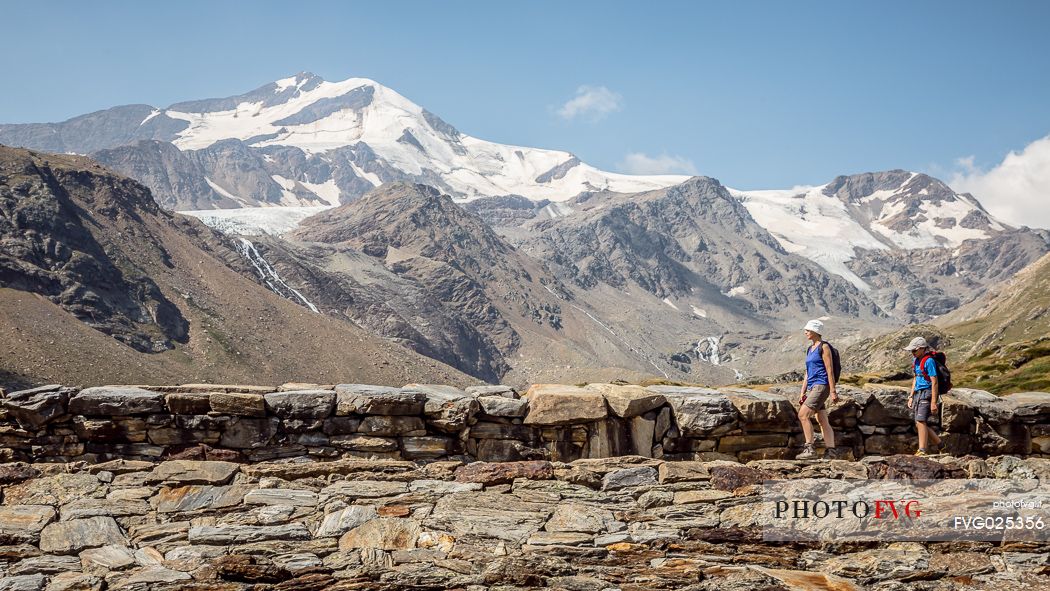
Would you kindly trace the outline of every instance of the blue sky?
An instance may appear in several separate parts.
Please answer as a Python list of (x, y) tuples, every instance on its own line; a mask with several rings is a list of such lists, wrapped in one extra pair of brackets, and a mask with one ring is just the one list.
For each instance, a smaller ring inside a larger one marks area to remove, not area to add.
[[(36, 2), (6, 2), (0, 48), (0, 122), (55, 121), (117, 104), (142, 103), (164, 106), (180, 100), (237, 94), (305, 69), (333, 81), (361, 75), (388, 85), (471, 135), (495, 141), (572, 151), (588, 162), (609, 170), (665, 169), (704, 173), (740, 189), (823, 183), (838, 174), (894, 168), (930, 171), (945, 177), (989, 172), (1012, 150), (1019, 151), (1050, 132), (1050, 2), (546, 2), (146, 2)], [(581, 92), (585, 95), (574, 110), (565, 105)]]

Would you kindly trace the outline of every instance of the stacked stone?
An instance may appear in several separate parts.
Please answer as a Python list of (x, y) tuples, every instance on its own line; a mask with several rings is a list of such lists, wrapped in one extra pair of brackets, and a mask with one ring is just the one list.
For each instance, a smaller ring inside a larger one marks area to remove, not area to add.
[(95, 464), (0, 464), (0, 589), (34, 591), (122, 589), (304, 590), (309, 589), (563, 589), (640, 591), (649, 589), (734, 590), (765, 589), (963, 589), (1038, 589), (1050, 586), (1050, 545), (1043, 543), (766, 543), (761, 530), (774, 519), (762, 504), (761, 483), (768, 479), (823, 478), (827, 479), (1034, 478), (1050, 481), (1050, 460), (1001, 456), (990, 459), (898, 456), (817, 462), (758, 460), (743, 464), (717, 460), (668, 462), (637, 456), (557, 462), (474, 463), (310, 458), (243, 464), (221, 461), (113, 461)]
[[(586, 386), (534, 385), (522, 397), (506, 386), (476, 386), (465, 390), (443, 385), (410, 384), (400, 388), (354, 384), (331, 386), (288, 384), (279, 387), (191, 385), (159, 387), (111, 386), (82, 389), (52, 386), (12, 393), (0, 400), (0, 460), (31, 461), (205, 459), (254, 462), (294, 457), (509, 461), (542, 459), (560, 461), (628, 455), (679, 460), (742, 460), (792, 458), (801, 446), (801, 427), (797, 419), (797, 390), (780, 386), (769, 392), (748, 389), (592, 384)], [(985, 392), (959, 388), (943, 398), (941, 418), (947, 452), (957, 455), (1050, 455), (1050, 393), (1021, 393), (998, 397)], [(844, 458), (911, 452), (917, 443), (904, 389), (878, 386), (859, 388), (842, 386), (841, 400), (828, 408), (838, 441), (830, 456)]]

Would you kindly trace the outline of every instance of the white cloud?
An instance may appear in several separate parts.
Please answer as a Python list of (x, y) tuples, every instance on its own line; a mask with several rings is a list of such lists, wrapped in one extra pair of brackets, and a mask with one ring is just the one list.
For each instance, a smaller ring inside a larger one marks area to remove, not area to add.
[(585, 85), (578, 87), (576, 95), (559, 108), (557, 112), (562, 118), (569, 120), (582, 116), (587, 116), (594, 120), (598, 120), (611, 113), (622, 109), (622, 96), (603, 86), (589, 86)]
[(948, 183), (956, 191), (972, 193), (988, 210), (991, 214), (1008, 223), (1033, 227), (1050, 228), (1050, 135), (1029, 144), (1020, 153), (1011, 151), (1000, 164), (985, 172), (975, 166), (973, 156), (958, 159), (955, 164), (957, 169)]
[(619, 165), (620, 171), (630, 174), (646, 175), (657, 174), (676, 174), (697, 175), (697, 169), (691, 160), (680, 156), (665, 154), (653, 157), (639, 152), (627, 154)]

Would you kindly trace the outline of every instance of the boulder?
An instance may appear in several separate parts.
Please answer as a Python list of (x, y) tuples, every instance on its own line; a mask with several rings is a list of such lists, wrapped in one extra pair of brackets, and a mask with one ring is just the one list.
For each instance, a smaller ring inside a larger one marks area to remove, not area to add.
[(27, 390), (12, 392), (0, 401), (0, 406), (23, 427), (30, 430), (35, 430), (39, 429), (55, 418), (66, 414), (66, 407), (70, 394), (76, 390), (58, 385), (51, 385)]
[(663, 394), (671, 407), (673, 416), (682, 437), (705, 438), (729, 432), (738, 425), (738, 415), (735, 407), (726, 393), (706, 388), (666, 386), (649, 386), (649, 390)]
[(615, 416), (623, 418), (631, 418), (639, 416), (663, 406), (667, 401), (662, 394), (656, 393), (639, 386), (606, 384), (588, 384), (585, 389), (600, 392), (605, 398), (610, 410)]
[(599, 392), (578, 387), (546, 384), (539, 384), (531, 386), (525, 395), (530, 408), (523, 423), (535, 425), (563, 425), (596, 421), (606, 418), (608, 413), (604, 396)]
[(405, 391), (399, 388), (358, 384), (341, 384), (336, 386), (336, 416), (343, 416), (354, 414), (379, 415), (422, 415), (427, 395), (417, 391)]
[(120, 386), (102, 386), (82, 390), (69, 400), (68, 409), (69, 414), (76, 414), (88, 416), (110, 416), (160, 413), (165, 411), (163, 394), (136, 387)]
[(328, 390), (303, 390), (299, 391), (273, 392), (264, 395), (266, 406), (270, 412), (281, 418), (302, 419), (323, 419), (328, 417), (334, 412), (336, 401), (336, 393)]

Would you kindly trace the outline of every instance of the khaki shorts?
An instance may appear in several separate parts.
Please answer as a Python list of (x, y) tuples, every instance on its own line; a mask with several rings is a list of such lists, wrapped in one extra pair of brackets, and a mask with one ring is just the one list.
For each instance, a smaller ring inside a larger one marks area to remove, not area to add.
[(804, 405), (815, 411), (824, 410), (826, 402), (830, 394), (830, 389), (828, 385), (822, 384), (817, 384), (807, 389), (806, 398)]

